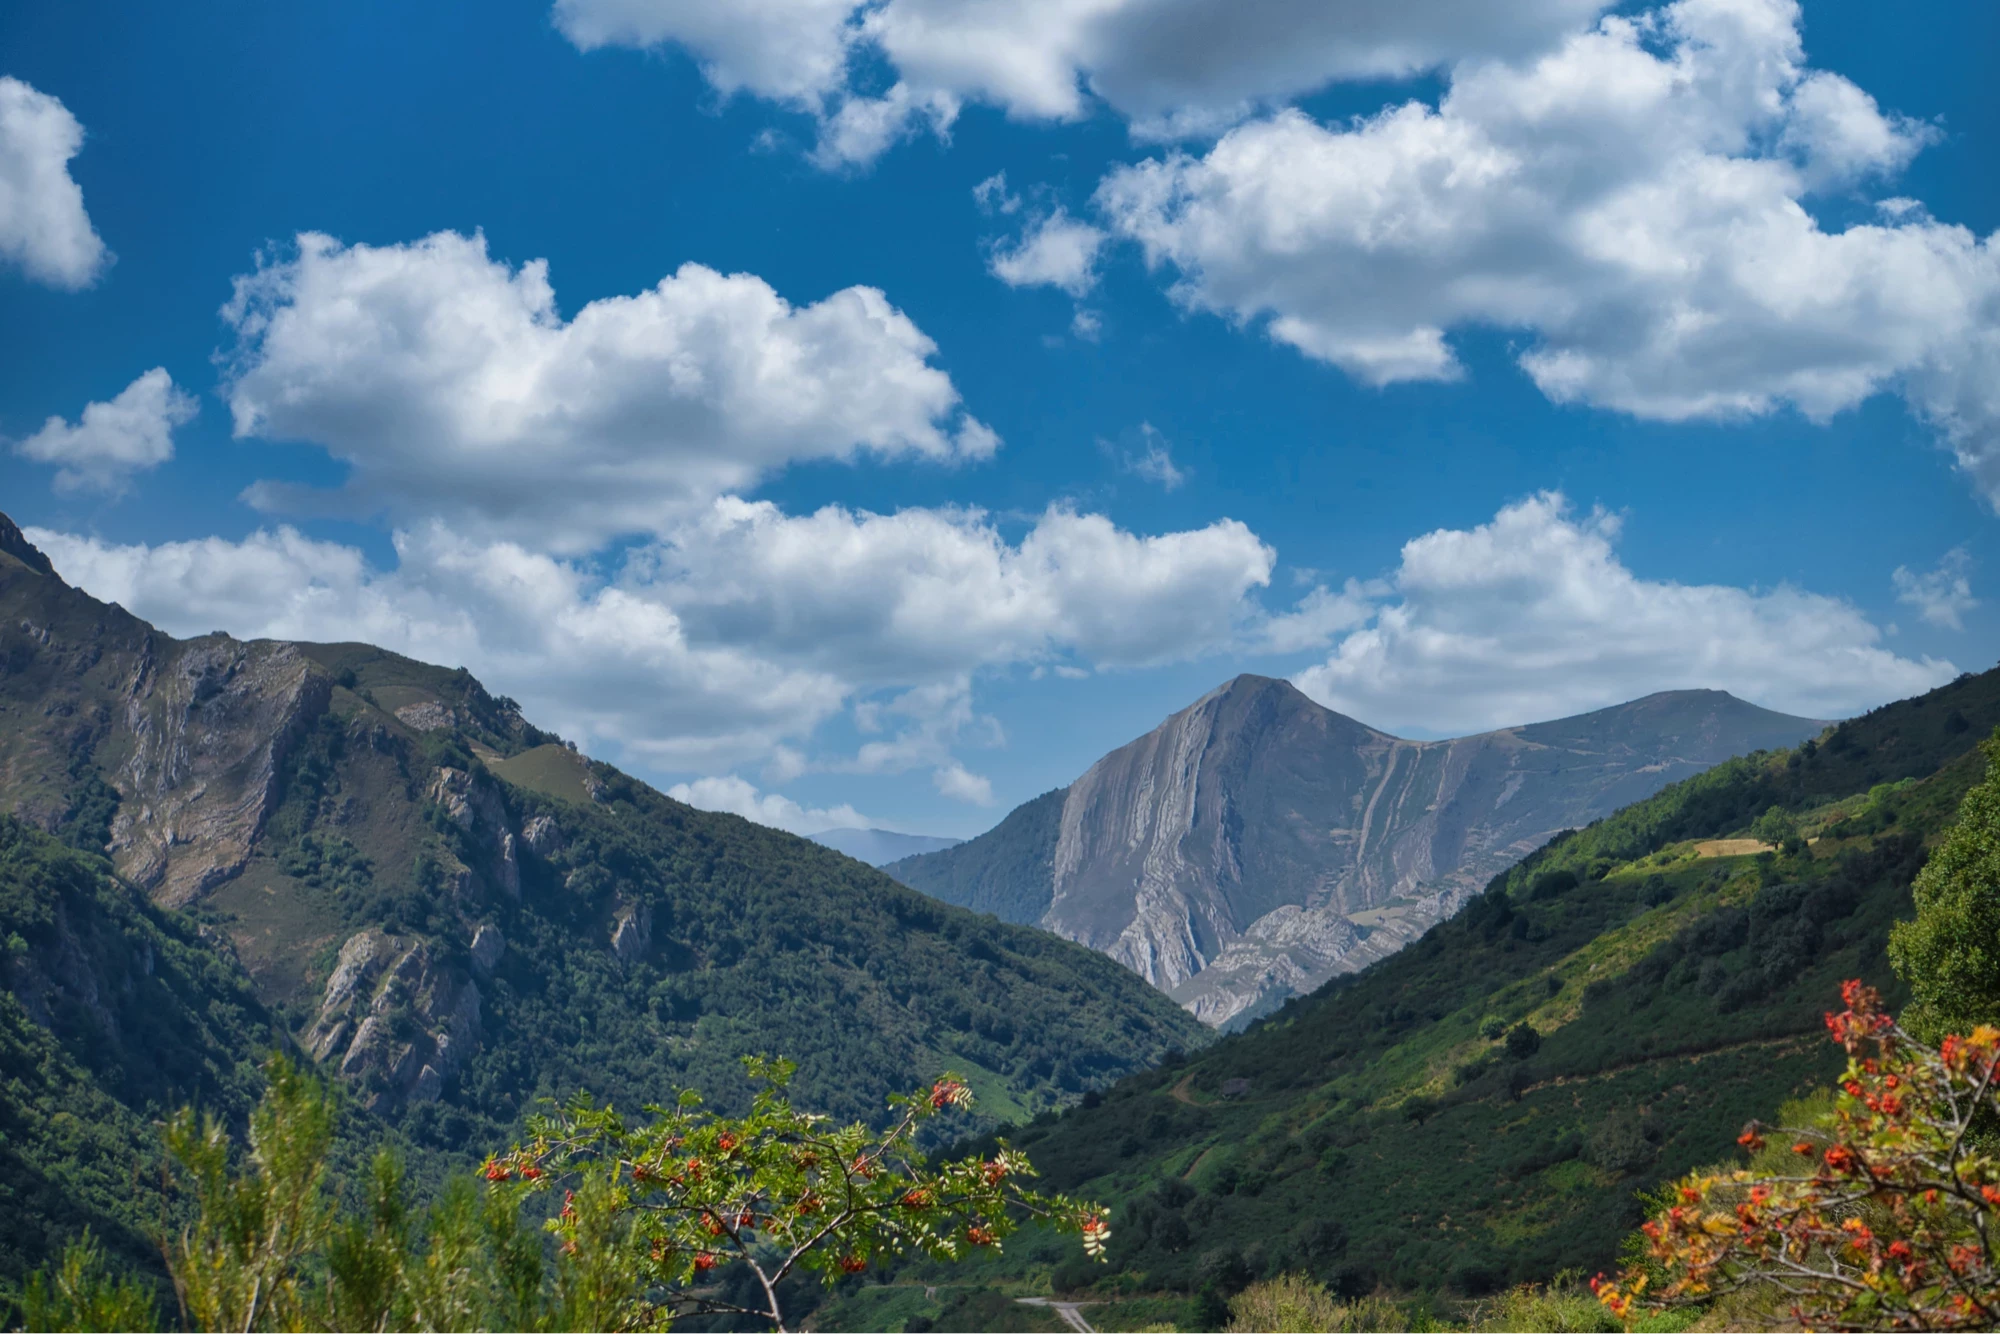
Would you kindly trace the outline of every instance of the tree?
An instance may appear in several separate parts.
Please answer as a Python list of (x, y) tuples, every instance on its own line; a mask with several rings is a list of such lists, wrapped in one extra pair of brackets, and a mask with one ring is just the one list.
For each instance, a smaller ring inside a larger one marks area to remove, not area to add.
[(1911, 984), (1913, 1000), (1904, 1013), (1905, 1028), (1919, 1037), (1935, 1043), (1948, 1031), (1966, 1032), (1978, 1024), (2000, 1020), (2000, 763), (2000, 735), (1981, 744), (1989, 762), (1988, 776), (1965, 795), (1957, 821), (1931, 855), (1913, 887), (1918, 916), (1892, 929), (1889, 953), (1897, 972)]
[(1778, 1131), (1751, 1123), (1738, 1142), (1768, 1162), (1778, 1144), (1794, 1168), (1695, 1173), (1665, 1192), (1662, 1205), (1642, 1229), (1641, 1258), (1615, 1281), (1594, 1280), (1592, 1286), (1610, 1312), (1629, 1322), (1641, 1306), (1669, 1306), (1751, 1291), (1788, 1305), (1791, 1320), (1811, 1329), (1990, 1329), (2000, 1322), (2000, 1172), (1989, 1138), (1973, 1131), (1999, 1113), (2000, 1029), (1985, 1025), (1928, 1047), (1895, 1023), (1874, 990), (1852, 980), (1843, 986), (1844, 1012), (1827, 1015), (1827, 1024), (1850, 1058), (1831, 1116), (1816, 1124)]
[(1752, 825), (1750, 831), (1754, 839), (1781, 848), (1798, 838), (1797, 822), (1782, 806), (1772, 805), (1763, 812)]
[[(426, 1214), (407, 1205), (401, 1166), (386, 1152), (375, 1159), (360, 1215), (341, 1215), (327, 1168), (338, 1108), (329, 1085), (279, 1055), (268, 1062), (266, 1095), (250, 1119), (248, 1155), (236, 1169), (224, 1127), (185, 1110), (167, 1126), (167, 1148), (197, 1200), (196, 1220), (163, 1246), (186, 1326), (201, 1330), (316, 1329), (653, 1329), (695, 1314), (749, 1315), (786, 1328), (780, 1285), (795, 1272), (815, 1271), (831, 1284), (887, 1255), (915, 1252), (946, 1260), (1000, 1244), (1025, 1220), (1080, 1234), (1086, 1255), (1101, 1262), (1109, 1232), (1102, 1207), (1030, 1189), (1031, 1164), (1002, 1141), (993, 1156), (930, 1165), (914, 1146), (925, 1121), (972, 1101), (965, 1084), (950, 1075), (913, 1095), (895, 1097), (886, 1129), (839, 1125), (790, 1105), (791, 1063), (750, 1057), (745, 1064), (761, 1087), (746, 1117), (710, 1113), (692, 1090), (637, 1123), (584, 1097), (529, 1123), (530, 1140), (486, 1161), (479, 1182), (458, 1178)], [(145, 1327), (133, 1293), (98, 1276), (95, 1257), (73, 1250), (60, 1274), (30, 1281), (45, 1328)], [(718, 1268), (745, 1265), (762, 1296), (754, 1305), (730, 1299)]]
[[(864, 1270), (880, 1256), (916, 1251), (935, 1259), (956, 1259), (977, 1248), (997, 1248), (1026, 1216), (1081, 1234), (1086, 1254), (1101, 1261), (1109, 1231), (1102, 1208), (1025, 1188), (1034, 1171), (1023, 1156), (1001, 1144), (995, 1155), (929, 1167), (913, 1148), (918, 1125), (940, 1112), (971, 1103), (966, 1085), (948, 1076), (923, 1093), (891, 1099), (898, 1112), (886, 1130), (830, 1126), (827, 1118), (793, 1109), (786, 1095), (790, 1062), (746, 1060), (750, 1075), (763, 1085), (747, 1118), (721, 1118), (702, 1109), (698, 1095), (684, 1093), (673, 1108), (650, 1108), (651, 1122), (635, 1128), (613, 1111), (580, 1098), (553, 1116), (531, 1119), (532, 1140), (484, 1167), (494, 1189), (519, 1196), (564, 1189), (563, 1209), (552, 1223), (562, 1267), (558, 1289), (572, 1295), (585, 1328), (629, 1328), (696, 1312), (757, 1315), (785, 1327), (778, 1285), (799, 1267), (819, 1271), (830, 1281)], [(749, 1267), (764, 1297), (762, 1306), (735, 1305), (702, 1288), (703, 1276), (731, 1259)]]
[(62, 1262), (54, 1273), (34, 1273), (18, 1298), (23, 1328), (34, 1330), (111, 1331), (144, 1330), (159, 1327), (153, 1295), (132, 1279), (110, 1273), (94, 1236), (87, 1230), (66, 1248)]

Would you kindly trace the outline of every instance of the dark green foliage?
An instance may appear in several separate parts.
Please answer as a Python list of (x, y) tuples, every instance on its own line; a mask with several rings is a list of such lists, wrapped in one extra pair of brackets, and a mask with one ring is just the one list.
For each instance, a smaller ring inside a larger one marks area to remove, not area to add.
[[(1822, 1032), (1821, 1015), (1842, 978), (1862, 976), (1898, 1004), (1904, 996), (1884, 948), (1935, 836), (1985, 765), (1930, 702), (1892, 706), (1847, 727), (1841, 753), (1823, 763), (1782, 753), (1731, 763), (1551, 845), (1407, 949), (1166, 1070), (1130, 1077), (1107, 1091), (1099, 1106), (1021, 1128), (1013, 1140), (1032, 1153), (1051, 1184), (1114, 1202), (1113, 1262), (1131, 1284), (1192, 1294), (1216, 1289), (1203, 1257), (1232, 1252), (1252, 1277), (1303, 1271), (1346, 1293), (1391, 1287), (1470, 1294), (1614, 1262), (1619, 1239), (1640, 1219), (1634, 1191), (1707, 1163), (1743, 1124), (1835, 1075), (1842, 1058)], [(1898, 756), (1895, 781), (1911, 778), (1912, 737), (1940, 742), (1923, 752), (1937, 768), (1920, 782), (1888, 790), (1809, 850), (1721, 860), (1651, 859), (1669, 841), (1734, 836), (1774, 805), (1807, 812), (1833, 796), (1855, 798), (1888, 781), (1857, 756)], [(1945, 688), (1965, 716), (1992, 711), (1983, 678)], [(1231, 1081), (1249, 1081), (1247, 1096), (1223, 1097)], [(1833, 773), (1858, 786), (1835, 792)]]
[[(1566, 871), (1577, 875), (1596, 861), (1626, 862), (1683, 839), (1720, 837), (1745, 828), (1770, 809), (1802, 811), (1818, 803), (1933, 774), (1973, 750), (1978, 740), (2000, 725), (2000, 667), (1976, 676), (1968, 675), (1923, 696), (1890, 704), (1830, 728), (1823, 743), (1808, 742), (1775, 757), (1762, 752), (1727, 761), (1573, 833), (1555, 839), (1494, 881), (1516, 894), (1531, 894), (1544, 877)], [(1893, 803), (1872, 812), (1875, 827), (1860, 826), (1842, 833), (1871, 833), (1895, 819)]]
[[(798, 1061), (800, 1097), (842, 1119), (872, 1120), (884, 1114), (884, 1092), (950, 1066), (971, 1071), (983, 1118), (1024, 1118), (1207, 1037), (1198, 1023), (1116, 963), (1051, 936), (942, 905), (828, 849), (731, 816), (696, 811), (615, 775), (602, 805), (582, 807), (508, 789), (518, 821), (549, 814), (565, 831), (562, 851), (524, 862), (522, 900), (492, 905), (509, 947), (495, 975), (481, 982), (485, 1031), (481, 1046), (442, 1103), (412, 1111), (408, 1124), (419, 1138), (445, 1145), (492, 1138), (538, 1098), (587, 1086), (620, 1104), (636, 1104), (677, 1083), (702, 1087), (725, 1106), (747, 1096), (737, 1056), (781, 1046)], [(621, 959), (605, 946), (612, 909), (618, 903), (650, 909), (653, 947), (637, 958)]]
[(91, 1226), (113, 1254), (126, 1264), (157, 1262), (143, 1228), (158, 1220), (158, 1203), (134, 1186), (155, 1178), (159, 1155), (151, 1120), (184, 1100), (239, 1117), (255, 1097), (255, 1059), (279, 1037), (239, 970), (201, 940), (192, 921), (160, 911), (111, 874), (102, 858), (74, 850), (10, 817), (0, 816), (0, 938), (7, 943), (0, 976), (0, 1215), (13, 1225), (0, 1230), (0, 1277), (15, 1278), (58, 1255), (65, 1241)]
[[(1911, 983), (1912, 1001), (1901, 1017), (1902, 1025), (1921, 1040), (1936, 1042), (1948, 1033), (1968, 1034), (1975, 1026), (2000, 1020), (2000, 772), (1994, 772), (1965, 796), (1957, 823), (1946, 836), (1915, 883), (1916, 920), (1897, 927), (1889, 949), (1899, 973)], [(2000, 736), (1983, 747), (1989, 758), (2000, 757)]]
[(943, 901), (1019, 923), (1038, 922), (1049, 907), (1052, 883), (1050, 857), (1056, 843), (1066, 789), (1054, 789), (1016, 808), (996, 828), (955, 847), (901, 859), (882, 868), (899, 881)]
[(87, 749), (80, 747), (72, 756), (70, 771), (69, 805), (58, 827), (58, 836), (71, 846), (89, 852), (103, 852), (110, 841), (112, 824), (121, 800), (91, 760)]

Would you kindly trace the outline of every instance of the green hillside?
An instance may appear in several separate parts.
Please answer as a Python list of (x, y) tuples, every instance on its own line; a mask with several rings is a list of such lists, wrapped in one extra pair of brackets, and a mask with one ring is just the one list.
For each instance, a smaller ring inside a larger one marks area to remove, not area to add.
[(0, 1218), (0, 1278), (16, 1279), (59, 1249), (62, 1239), (88, 1225), (126, 1262), (152, 1267), (158, 1260), (145, 1228), (159, 1221), (159, 1200), (145, 1188), (157, 1175), (160, 1140), (152, 1122), (188, 1101), (238, 1119), (257, 1096), (256, 1060), (282, 1039), (237, 967), (202, 940), (194, 922), (160, 911), (110, 873), (101, 857), (76, 851), (8, 817), (0, 817), (0, 1043)]
[[(966, 1076), (979, 1101), (948, 1133), (1035, 1116), (1206, 1039), (1202, 1026), (1117, 963), (1046, 934), (936, 902), (837, 852), (730, 815), (697, 811), (568, 748), (464, 671), (421, 664), (368, 646), (173, 639), (73, 588), (20, 552), (0, 552), (0, 806), (0, 903), (6, 914), (6, 1084), (0, 1091), (3, 1152), (26, 1156), (9, 1219), (46, 1220), (52, 1238), (93, 1217), (151, 1159), (153, 1117), (186, 1101), (239, 1112), (259, 1057), (290, 1041), (342, 1082), (362, 1135), (396, 1137), (420, 1155), (481, 1154), (507, 1141), (539, 1099), (585, 1090), (630, 1108), (694, 1085), (725, 1110), (748, 1101), (739, 1056), (763, 1051), (796, 1059), (799, 1102), (843, 1119), (880, 1119), (887, 1094), (952, 1067)], [(72, 1176), (89, 1183), (72, 1218), (34, 1181)], [(19, 1271), (43, 1236), (0, 1250), (0, 1277)], [(50, 953), (46, 933), (79, 943)]]
[[(1842, 1060), (1820, 1023), (1843, 977), (1861, 976), (1902, 1001), (1883, 951), (1891, 923), (1910, 912), (1909, 883), (1985, 764), (1974, 743), (2000, 723), (2000, 672), (1987, 672), (1840, 725), (1823, 742), (1729, 762), (1553, 843), (1495, 881), (1471, 906), (1392, 958), (1295, 1001), (1252, 1029), (1011, 1133), (1055, 1187), (1115, 1201), (1111, 1271), (1101, 1275), (1030, 1242), (996, 1271), (1014, 1281), (1052, 1272), (1057, 1289), (1183, 1294), (1183, 1320), (1257, 1275), (1306, 1270), (1350, 1293), (1389, 1288), (1474, 1295), (1572, 1268), (1606, 1267), (1640, 1214), (1638, 1192), (1716, 1158), (1744, 1122), (1831, 1078)], [(1748, 828), (1776, 804), (1800, 836), (1784, 850), (1754, 851)], [(829, 1318), (856, 1328), (870, 1319), (859, 1301)]]
[[(480, 1040), (435, 1101), (383, 1107), (421, 1141), (448, 1147), (492, 1141), (538, 1098), (581, 1087), (632, 1104), (684, 1083), (729, 1102), (748, 1093), (736, 1060), (745, 1051), (780, 1051), (799, 1062), (801, 1099), (840, 1117), (876, 1117), (886, 1090), (953, 1065), (971, 1076), (989, 1116), (1029, 1116), (1202, 1038), (1200, 1027), (1111, 961), (1043, 934), (938, 904), (835, 852), (733, 816), (693, 810), (610, 768), (543, 741), (505, 758), (460, 731), (435, 731), (403, 746), (381, 740), (375, 665), (362, 665), (286, 773), (285, 796), (246, 872), (203, 905), (238, 937), (266, 995), (307, 1035), (339, 944), (361, 930), (384, 930), (393, 943), (433, 941), (438, 964), (474, 975), (480, 994)], [(409, 777), (446, 768), (469, 775), (470, 823), (456, 823), (433, 801), (402, 800)], [(495, 842), (516, 830), (518, 896), (500, 888)], [(473, 941), (483, 926), (506, 942), (490, 967), (474, 966)], [(342, 818), (348, 802), (366, 806), (366, 820)]]

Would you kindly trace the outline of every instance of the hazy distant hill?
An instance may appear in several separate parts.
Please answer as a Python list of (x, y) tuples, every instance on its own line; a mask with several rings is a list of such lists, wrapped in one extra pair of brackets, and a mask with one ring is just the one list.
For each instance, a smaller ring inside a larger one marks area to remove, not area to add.
[[(747, 1093), (737, 1057), (762, 1050), (797, 1059), (802, 1102), (840, 1117), (878, 1117), (888, 1093), (950, 1067), (969, 1076), (986, 1117), (1030, 1116), (1207, 1036), (1192, 1019), (1125, 969), (1068, 941), (944, 905), (820, 845), (728, 815), (693, 810), (536, 729), (466, 672), (429, 666), (366, 645), (239, 642), (219, 633), (181, 641), (64, 583), (13, 524), (0, 515), (0, 810), (88, 852), (156, 910), (194, 914), (205, 970), (245, 980), (293, 1039), (369, 1107), (427, 1146), (490, 1148), (539, 1097), (585, 1088), (630, 1107), (691, 1083), (727, 1106)], [(80, 997), (81, 1019), (52, 1031), (95, 1071), (137, 1030), (89, 998), (124, 985), (129, 952), (149, 947), (133, 933), (126, 954), (0, 952), (0, 990)], [(59, 911), (45, 876), (0, 884), (0, 902), (27, 940)], [(206, 1094), (200, 1085), (168, 1079), (147, 1093), (156, 1104)], [(163, 1070), (198, 1065), (160, 1055)]]
[(1764, 710), (1716, 690), (1668, 692), (1576, 717), (1433, 743), (1398, 739), (1317, 705), (1285, 681), (1244, 674), (1212, 692), (1147, 735), (1105, 756), (1074, 784), (1021, 806), (992, 831), (951, 849), (893, 862), (889, 873), (942, 899), (1039, 925), (1108, 953), (1169, 993), (1210, 1024), (1236, 1023), (1398, 949), (1450, 913), (1490, 878), (1564, 828), (1580, 826), (1735, 754), (1790, 745), (1821, 731), (1823, 723)]
[(907, 857), (954, 847), (963, 841), (953, 838), (908, 834), (878, 829), (839, 828), (808, 835), (811, 840), (876, 867)]

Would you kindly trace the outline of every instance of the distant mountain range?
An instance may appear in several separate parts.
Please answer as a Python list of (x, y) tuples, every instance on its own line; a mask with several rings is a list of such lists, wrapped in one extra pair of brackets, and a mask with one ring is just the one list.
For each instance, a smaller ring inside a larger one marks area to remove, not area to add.
[(943, 900), (1048, 929), (1117, 958), (1212, 1025), (1238, 1026), (1329, 979), (1389, 955), (1456, 910), (1473, 892), (1556, 833), (1595, 820), (1734, 755), (1794, 745), (1827, 725), (1763, 709), (1713, 689), (1668, 692), (1574, 717), (1437, 742), (1402, 740), (1320, 706), (1285, 681), (1243, 674), (1099, 761), (1074, 784), (1026, 802), (986, 834), (952, 848), (890, 863), (889, 874)]
[(904, 858), (957, 846), (964, 840), (936, 836), (916, 835), (878, 829), (839, 828), (808, 835), (810, 840), (876, 867)]

